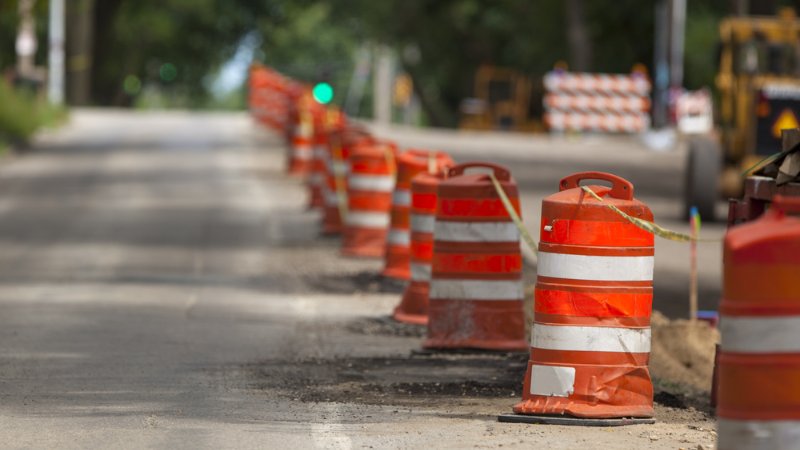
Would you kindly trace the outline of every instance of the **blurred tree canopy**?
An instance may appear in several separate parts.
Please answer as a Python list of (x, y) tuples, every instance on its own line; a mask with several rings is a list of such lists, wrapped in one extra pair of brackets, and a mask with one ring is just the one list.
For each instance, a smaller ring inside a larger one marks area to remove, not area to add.
[[(454, 125), (459, 101), (471, 95), (474, 72), (482, 63), (512, 68), (539, 78), (558, 61), (567, 61), (572, 68), (601, 72), (628, 72), (636, 62), (652, 68), (655, 0), (198, 0), (68, 0), (68, 37), (71, 27), (87, 38), (85, 48), (72, 45), (68, 58), (67, 77), (86, 77), (91, 87), (84, 102), (106, 105), (129, 105), (145, 86), (153, 86), (183, 99), (183, 106), (203, 106), (210, 95), (210, 80), (235, 53), (246, 35), (256, 35), (260, 44), (255, 58), (292, 76), (311, 82), (324, 78), (336, 87), (336, 101), (342, 102), (353, 68), (355, 50), (366, 44), (382, 44), (394, 49), (401, 65), (411, 76), (432, 124)], [(714, 53), (718, 20), (729, 12), (731, 0), (688, 1), (686, 35), (685, 82), (690, 89), (712, 84), (715, 68)], [(13, 66), (16, 0), (0, 0), (0, 68)], [(47, 0), (36, 1), (39, 37), (38, 64), (46, 63)], [(775, 0), (776, 6), (794, 1)]]

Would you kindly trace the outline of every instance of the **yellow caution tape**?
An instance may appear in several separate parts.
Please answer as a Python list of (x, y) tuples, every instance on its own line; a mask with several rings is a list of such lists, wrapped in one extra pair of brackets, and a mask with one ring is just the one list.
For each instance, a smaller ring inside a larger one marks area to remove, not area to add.
[(336, 162), (345, 163), (343, 156), (341, 139), (337, 136), (332, 143), (332, 155), (334, 163), (331, 164), (331, 169), (334, 173), (334, 179), (337, 198), (337, 204), (339, 211), (341, 221), (344, 222), (348, 213), (348, 202), (344, 174), (340, 171), (336, 171)]
[(533, 253), (538, 256), (537, 243), (530, 235), (524, 225), (524, 224), (514, 208), (508, 196), (494, 174), (490, 172), (489, 175), (491, 181), (507, 212), (518, 229), (522, 238)]
[[(585, 186), (580, 186), (584, 191), (613, 211), (634, 225), (656, 236), (669, 240), (679, 242), (716, 242), (720, 239), (703, 239), (686, 234), (667, 229), (653, 222), (631, 216), (621, 210), (615, 206), (608, 203), (589, 188)], [(538, 256), (537, 245), (536, 241), (532, 238), (501, 185), (493, 173), (489, 173), (490, 179), (507, 212), (518, 229), (521, 236), (533, 253)]]
[(631, 216), (621, 210), (615, 206), (608, 203), (594, 192), (588, 186), (580, 186), (584, 191), (613, 211), (615, 212), (634, 225), (652, 234), (665, 239), (678, 242), (703, 241), (709, 242), (718, 241), (718, 239), (702, 239), (686, 234), (667, 229), (660, 226), (653, 222)]

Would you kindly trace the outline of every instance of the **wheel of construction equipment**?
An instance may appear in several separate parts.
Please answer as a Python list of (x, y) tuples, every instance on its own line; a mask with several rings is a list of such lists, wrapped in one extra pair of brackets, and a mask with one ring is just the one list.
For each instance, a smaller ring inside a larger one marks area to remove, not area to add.
[(706, 221), (712, 221), (716, 218), (714, 212), (716, 202), (720, 195), (718, 186), (722, 163), (720, 145), (716, 140), (708, 136), (691, 137), (689, 143), (685, 176), (685, 185), (683, 207), (683, 216), (688, 219), (692, 205), (696, 207), (702, 219)]

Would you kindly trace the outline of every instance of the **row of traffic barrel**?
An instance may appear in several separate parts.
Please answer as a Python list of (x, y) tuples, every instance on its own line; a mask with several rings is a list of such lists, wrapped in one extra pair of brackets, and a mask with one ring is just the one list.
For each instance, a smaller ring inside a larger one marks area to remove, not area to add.
[[(257, 119), (287, 137), (287, 172), (305, 177), (309, 193), (309, 206), (321, 212), (321, 234), (341, 236), (341, 253), (350, 257), (383, 258), (383, 276), (408, 281), (393, 313), (395, 321), (428, 325), (424, 348), (530, 352), (521, 400), (502, 421), (612, 425), (653, 422), (653, 386), (648, 366), (653, 292), (654, 236), (617, 213), (652, 222), (651, 209), (635, 198), (632, 183), (609, 173), (583, 172), (563, 177), (554, 194), (543, 199), (531, 339), (526, 339), (520, 232), (512, 217), (521, 211), (516, 183), (508, 169), (485, 161), (458, 163), (447, 153), (430, 149), (400, 149), (396, 143), (375, 136), (334, 109), (315, 103), (307, 87), (284, 82), (283, 101), (266, 122), (257, 104), (258, 92), (281, 84), (276, 82), (258, 84), (263, 66), (254, 66), (250, 82), (251, 111)], [(762, 219), (730, 229), (725, 244), (718, 401), (720, 448), (797, 448), (800, 438), (800, 221), (791, 215), (800, 211), (797, 200), (776, 197), (772, 208)], [(590, 180), (602, 180), (605, 185), (587, 185), (600, 199), (587, 195), (583, 188)]]

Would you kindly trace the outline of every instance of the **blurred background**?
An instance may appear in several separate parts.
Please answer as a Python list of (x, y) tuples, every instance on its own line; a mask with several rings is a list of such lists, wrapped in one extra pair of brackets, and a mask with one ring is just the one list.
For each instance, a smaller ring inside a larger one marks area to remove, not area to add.
[[(653, 80), (653, 124), (657, 128), (670, 124), (666, 108), (669, 86), (690, 89), (714, 86), (720, 20), (727, 15), (774, 15), (782, 7), (799, 3), (782, 0), (421, 0), (409, 1), (387, 0), (0, 0), (0, 68), (7, 82), (0, 89), (0, 110), (0, 128), (6, 140), (23, 139), (35, 126), (59, 116), (58, 108), (25, 106), (33, 96), (56, 104), (151, 108), (244, 109), (244, 84), (251, 61), (261, 62), (289, 76), (312, 83), (326, 82), (333, 88), (332, 103), (343, 106), (350, 116), (373, 117), (376, 74), (389, 73), (388, 88), (395, 110), (391, 120), (420, 125), (443, 127), (464, 126), (465, 115), (483, 107), (475, 81), (482, 67), (484, 79), (512, 79), (526, 84), (522, 123), (505, 124), (508, 129), (540, 131), (542, 76), (555, 67), (588, 72), (629, 73), (636, 64)], [(499, 84), (500, 95), (514, 96), (515, 84)], [(30, 110), (28, 124), (15, 124), (22, 110)], [(59, 86), (47, 88), (49, 66), (51, 79)]]

